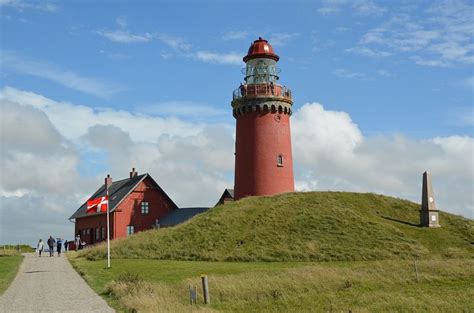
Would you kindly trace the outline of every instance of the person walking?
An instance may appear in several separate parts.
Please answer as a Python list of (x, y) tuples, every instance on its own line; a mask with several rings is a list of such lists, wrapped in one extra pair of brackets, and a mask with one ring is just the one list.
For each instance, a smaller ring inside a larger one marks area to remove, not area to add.
[(81, 241), (80, 233), (79, 232), (75, 238), (75, 247), (76, 251), (78, 251), (80, 247)]
[(50, 236), (47, 242), (48, 244), (50, 256), (51, 257), (53, 256), (54, 250), (55, 239), (50, 235)]
[(67, 252), (68, 250), (68, 245), (69, 243), (67, 239), (64, 241), (64, 251)]
[(58, 257), (60, 257), (62, 246), (62, 240), (61, 238), (57, 238), (56, 245), (57, 243), (57, 249)]
[(42, 252), (44, 248), (44, 243), (41, 238), (40, 240), (39, 238), (39, 241), (37, 245), (37, 249), (36, 249), (39, 255), (40, 258), (42, 253)]

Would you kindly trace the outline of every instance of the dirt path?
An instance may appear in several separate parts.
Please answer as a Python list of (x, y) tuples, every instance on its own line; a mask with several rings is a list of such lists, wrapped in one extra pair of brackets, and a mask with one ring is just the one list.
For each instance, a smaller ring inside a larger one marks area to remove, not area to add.
[(46, 253), (40, 258), (33, 253), (24, 254), (25, 258), (15, 279), (10, 286), (0, 298), (0, 312), (109, 312), (114, 312), (103, 299), (94, 292), (77, 273), (72, 267), (64, 255), (51, 257)]

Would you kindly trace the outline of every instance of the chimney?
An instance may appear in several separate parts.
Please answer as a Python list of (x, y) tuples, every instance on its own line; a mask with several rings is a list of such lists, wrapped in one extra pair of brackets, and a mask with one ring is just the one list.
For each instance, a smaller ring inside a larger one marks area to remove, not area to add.
[(112, 184), (112, 178), (109, 173), (108, 175), (107, 173), (107, 177), (105, 179), (105, 185), (106, 189), (110, 187)]
[(132, 171), (130, 173), (130, 179), (135, 177), (139, 174), (135, 171), (135, 168), (132, 168)]

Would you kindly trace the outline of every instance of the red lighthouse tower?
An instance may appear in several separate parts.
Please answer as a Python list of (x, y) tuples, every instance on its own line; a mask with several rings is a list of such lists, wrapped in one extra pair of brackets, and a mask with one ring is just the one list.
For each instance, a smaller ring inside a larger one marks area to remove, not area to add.
[(265, 40), (260, 38), (252, 43), (243, 61), (246, 63), (244, 84), (234, 91), (232, 104), (233, 114), (236, 119), (236, 142), (234, 199), (238, 199), (252, 195), (269, 195), (294, 191), (294, 184), (290, 124), (290, 116), (292, 112), (292, 98), (290, 89), (277, 83), (279, 70), (275, 67), (279, 58), (274, 52), (273, 47)]

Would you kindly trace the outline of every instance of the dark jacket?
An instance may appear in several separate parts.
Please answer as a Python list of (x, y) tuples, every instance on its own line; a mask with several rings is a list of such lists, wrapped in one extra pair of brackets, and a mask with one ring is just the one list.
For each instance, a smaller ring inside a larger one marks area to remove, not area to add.
[(48, 244), (48, 246), (52, 247), (53, 246), (55, 242), (54, 238), (49, 238), (47, 242)]

